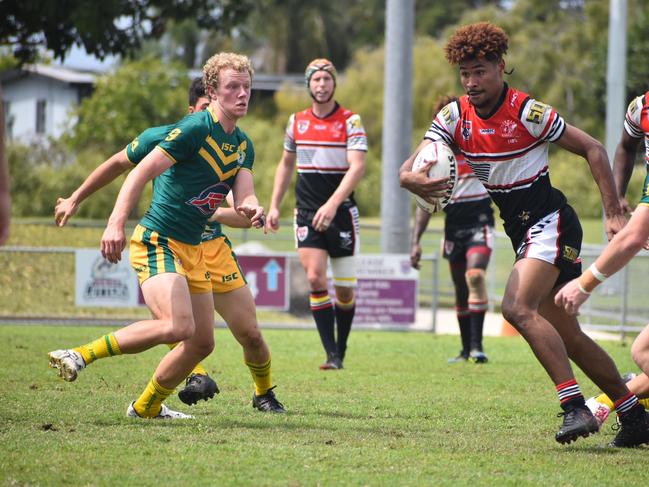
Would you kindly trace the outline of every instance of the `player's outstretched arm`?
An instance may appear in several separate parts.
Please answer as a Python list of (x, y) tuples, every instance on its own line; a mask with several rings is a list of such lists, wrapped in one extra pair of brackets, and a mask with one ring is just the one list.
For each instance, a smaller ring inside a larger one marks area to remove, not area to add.
[(295, 167), (297, 157), (295, 152), (290, 152), (284, 149), (282, 157), (277, 167), (274, 179), (274, 184), (270, 203), (266, 228), (275, 233), (279, 228), (280, 205), (290, 183)]
[(237, 212), (234, 208), (234, 200), (231, 191), (226, 197), (226, 201), (229, 207), (222, 207), (218, 208), (208, 221), (213, 222), (217, 222), (232, 228), (250, 228), (252, 225), (250, 220)]
[(265, 233), (266, 219), (264, 209), (259, 204), (254, 187), (254, 181), (252, 172), (244, 169), (239, 171), (237, 175), (232, 189), (232, 193), (234, 198), (234, 207), (241, 216), (250, 220), (251, 224), (254, 228), (264, 228)]
[(564, 307), (569, 314), (578, 314), (579, 308), (587, 299), (596, 286), (609, 276), (619, 271), (642, 249), (649, 236), (649, 205), (640, 205), (633, 214), (627, 225), (618, 233), (612, 239), (602, 253), (596, 260), (593, 267), (589, 268), (578, 278), (570, 282), (559, 291), (555, 297), (555, 305)]
[(620, 205), (625, 213), (630, 213), (632, 209), (625, 196), (633, 170), (636, 153), (639, 143), (643, 139), (631, 137), (624, 129), (621, 139), (616, 148), (614, 158), (613, 171), (616, 187), (620, 201)]
[(433, 141), (424, 138), (412, 155), (402, 164), (399, 170), (399, 179), (401, 187), (421, 197), (430, 203), (434, 203), (436, 199), (444, 196), (449, 184), (449, 178), (444, 178), (434, 179), (428, 177), (428, 172), (432, 164), (432, 162), (413, 172), (412, 169), (415, 159), (421, 150)]
[(609, 162), (605, 149), (601, 143), (583, 131), (566, 123), (566, 130), (557, 143), (561, 147), (586, 159), (589, 165), (593, 177), (598, 186), (602, 200), (606, 221), (606, 233), (609, 240), (625, 226), (626, 220), (622, 211)]
[(124, 229), (128, 216), (136, 204), (146, 184), (173, 165), (174, 161), (161, 150), (153, 150), (141, 161), (127, 177), (119, 193), (113, 210), (109, 218), (108, 223), (101, 240), (101, 250), (103, 257), (113, 264), (121, 261), (121, 253), (126, 244)]
[(417, 206), (415, 213), (415, 222), (411, 242), (411, 250), (410, 254), (411, 266), (416, 269), (420, 269), (420, 261), (422, 253), (422, 250), (420, 242), (421, 238), (427, 227), (431, 214), (418, 207)]
[(129, 160), (125, 149), (115, 154), (98, 166), (72, 194), (67, 198), (58, 198), (55, 207), (55, 222), (57, 226), (63, 227), (67, 222), (77, 211), (80, 204), (88, 197), (111, 182), (119, 176), (134, 166)]

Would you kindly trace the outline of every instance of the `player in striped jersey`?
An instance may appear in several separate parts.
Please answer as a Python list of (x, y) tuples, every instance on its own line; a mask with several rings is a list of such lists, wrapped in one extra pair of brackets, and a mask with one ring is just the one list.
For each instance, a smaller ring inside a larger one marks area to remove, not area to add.
[[(462, 154), (456, 151), (456, 158), (458, 165), (458, 182), (449, 203), (444, 209), (445, 217), (443, 251), (444, 258), (448, 260), (455, 291), (455, 303), (460, 332), (462, 348), (458, 356), (450, 359), (448, 363), (452, 363), (470, 360), (475, 363), (485, 363), (489, 360), (483, 349), (483, 326), (488, 303), (486, 283), (486, 270), (493, 247), (494, 219), (489, 196), (485, 189), (467, 164)], [(418, 270), (422, 252), (420, 240), (428, 224), (431, 215), (417, 206), (411, 244), (411, 265)], [(435, 115), (449, 103), (458, 99), (455, 97), (442, 97), (433, 109)]]
[[(577, 314), (581, 305), (586, 301), (591, 293), (602, 281), (622, 268), (646, 245), (649, 238), (649, 92), (633, 99), (627, 109), (622, 136), (615, 153), (614, 167), (615, 179), (622, 207), (626, 210), (632, 210), (625, 197), (633, 168), (637, 149), (643, 138), (645, 143), (645, 164), (647, 171), (640, 201), (627, 225), (613, 238), (607, 247), (591, 266), (577, 279), (570, 282), (559, 291), (555, 298), (557, 305), (563, 306), (570, 314)], [(631, 349), (632, 357), (643, 373), (632, 378), (627, 384), (628, 388), (640, 398), (643, 406), (649, 408), (649, 325), (634, 340)], [(606, 393), (586, 401), (596, 418), (603, 424), (612, 409), (616, 409), (616, 405)], [(637, 431), (630, 431), (622, 429), (611, 444), (615, 446), (635, 446), (641, 443), (649, 443), (649, 429)], [(649, 416), (645, 414), (645, 424), (649, 423)]]
[[(232, 195), (228, 194), (226, 199), (230, 207), (220, 207), (213, 214), (203, 233), (202, 242), (207, 265), (211, 277), (216, 311), (220, 314), (237, 340), (243, 346), (244, 360), (252, 373), (257, 397), (263, 397), (267, 390), (271, 375), (270, 362), (270, 352), (257, 323), (252, 295), (228, 239), (221, 229), (221, 224), (237, 228), (250, 228), (250, 221), (237, 213), (233, 207)], [(58, 226), (64, 226), (75, 213), (82, 201), (123, 173), (133, 168), (168, 135), (173, 125), (149, 128), (139, 135), (123, 150), (115, 154), (93, 171), (77, 190), (68, 198), (58, 198), (55, 210), (55, 221)], [(202, 364), (198, 364), (186, 380), (186, 386), (177, 394), (184, 403), (191, 405), (202, 399), (208, 400), (218, 393), (218, 387)], [(202, 78), (195, 78), (189, 89), (189, 114), (207, 110), (210, 100), (205, 91)]]
[[(131, 237), (130, 260), (140, 280), (145, 300), (155, 319), (140, 321), (75, 349), (50, 352), (50, 365), (59, 369), (59, 374), (68, 381), (75, 380), (78, 372), (94, 360), (124, 353), (137, 353), (162, 343), (182, 342), (163, 358), (141, 396), (128, 407), (126, 416), (150, 418), (188, 418), (185, 414), (169, 410), (163, 403), (196, 364), (211, 352), (214, 345), (212, 284), (200, 243), (205, 225), (232, 188), (236, 210), (249, 219), (254, 227), (263, 226), (263, 208), (258, 205), (251, 172), (254, 159), (254, 149), (250, 140), (237, 126), (237, 121), (247, 113), (253, 69), (247, 57), (230, 53), (220, 53), (209, 59), (204, 68), (204, 81), (211, 101), (208, 109), (188, 116), (176, 123), (156, 149), (148, 153), (127, 178), (119, 194), (101, 242), (102, 255), (111, 262), (119, 261), (125, 244), (124, 223), (147, 182), (155, 177), (153, 200)], [(252, 404), (259, 407), (259, 398), (255, 393)], [(269, 378), (268, 370), (264, 370), (265, 379)], [(273, 393), (269, 385), (267, 395)]]
[(563, 412), (563, 423), (555, 437), (558, 442), (567, 443), (598, 431), (599, 425), (587, 407), (570, 365), (570, 358), (605, 392), (615, 400), (623, 429), (638, 430), (644, 414), (636, 396), (629, 391), (610, 357), (580, 329), (577, 319), (555, 304), (553, 298), (559, 288), (581, 273), (580, 253), (582, 232), (576, 213), (567, 203), (565, 196), (551, 185), (548, 168), (548, 145), (552, 142), (586, 159), (602, 196), (609, 238), (619, 231), (625, 223), (606, 153), (601, 143), (575, 127), (568, 125), (554, 109), (507, 85), (504, 79), (508, 37), (501, 28), (485, 21), (459, 28), (446, 44), (446, 56), (450, 63), (459, 65), (460, 80), (466, 93), (459, 101), (448, 105), (437, 115), (416, 153), (403, 164), (400, 173), (401, 185), (422, 197), (437, 196), (447, 183), (429, 179), (424, 171), (411, 172), (412, 162), (419, 149), (432, 140), (442, 140), (458, 147), (497, 205), (516, 254), (516, 261), (506, 287), (502, 304), (503, 315), (524, 337), (555, 385)]
[[(354, 200), (353, 192), (364, 174), (367, 139), (360, 116), (342, 107), (335, 101), (336, 73), (334, 65), (328, 59), (316, 59), (307, 66), (304, 77), (312, 100), (311, 108), (291, 115), (286, 129), (283, 154), (275, 175), (274, 186), (268, 213), (267, 227), (273, 232), (279, 229), (279, 208), (297, 162), (296, 204), (294, 224), (297, 251), (310, 285), (310, 307), (326, 353), (326, 361), (319, 367), (323, 370), (334, 370), (342, 368), (355, 309), (354, 289), (356, 282), (354, 255), (358, 252), (358, 209)], [(326, 271), (329, 256), (331, 260), (336, 301), (334, 306), (329, 295)]]

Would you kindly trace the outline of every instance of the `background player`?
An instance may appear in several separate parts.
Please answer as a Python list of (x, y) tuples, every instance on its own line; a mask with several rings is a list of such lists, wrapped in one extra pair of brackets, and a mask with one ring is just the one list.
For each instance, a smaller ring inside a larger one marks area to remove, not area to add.
[[(647, 171), (641, 199), (628, 224), (612, 240), (595, 263), (578, 278), (565, 285), (555, 298), (557, 304), (565, 307), (568, 312), (577, 314), (581, 305), (586, 301), (593, 290), (607, 277), (618, 271), (632, 259), (647, 243), (649, 236), (649, 158), (646, 158)], [(643, 95), (637, 97), (628, 105), (621, 139), (616, 149), (614, 164), (615, 180), (622, 207), (626, 209), (630, 208), (625, 196), (633, 169), (636, 153), (641, 140), (644, 139), (646, 152), (649, 155), (649, 91)], [(631, 378), (626, 386), (641, 399), (641, 403), (645, 408), (649, 407), (649, 327), (646, 327), (635, 340), (631, 349), (632, 357), (643, 373)], [(600, 423), (604, 422), (615, 407), (614, 403), (605, 393), (588, 400), (587, 404)], [(613, 443), (617, 446), (625, 446), (628, 440), (625, 436), (618, 434)]]
[[(336, 83), (336, 69), (328, 59), (316, 59), (307, 66), (304, 77), (312, 100), (312, 108), (290, 115), (285, 135), (283, 155), (277, 167), (268, 215), (267, 226), (273, 233), (279, 229), (279, 208), (297, 162), (296, 204), (294, 225), (297, 251), (310, 286), (310, 307), (327, 357), (320, 369), (342, 369), (355, 310), (354, 288), (356, 284), (355, 261), (354, 256), (359, 250), (359, 216), (353, 193), (364, 174), (367, 139), (360, 116), (340, 106), (334, 99)], [(328, 257), (330, 257), (337, 303), (332, 303), (328, 291), (326, 274)], [(337, 324), (337, 338), (334, 329)]]
[[(245, 362), (252, 374), (255, 385), (256, 404), (264, 411), (281, 412), (281, 404), (276, 401), (272, 392), (267, 396), (272, 384), (270, 352), (258, 326), (253, 298), (227, 237), (222, 233), (221, 224), (241, 228), (251, 226), (250, 221), (239, 214), (232, 208), (219, 207), (210, 218), (202, 237), (203, 253), (211, 278), (214, 297), (214, 307), (243, 348)], [(59, 198), (55, 210), (55, 220), (58, 226), (64, 226), (70, 217), (75, 214), (82, 201), (126, 171), (131, 169), (161, 142), (166, 138), (173, 125), (147, 129), (123, 150), (115, 154), (96, 169), (70, 197), (65, 199)], [(191, 405), (202, 399), (207, 400), (219, 391), (216, 384), (209, 376), (203, 365), (199, 364), (188, 377), (185, 386), (178, 394), (183, 402)], [(189, 114), (206, 110), (210, 100), (205, 91), (202, 78), (195, 78), (189, 88)], [(233, 206), (232, 195), (227, 195), (228, 205)]]
[[(483, 326), (488, 303), (486, 283), (486, 270), (493, 247), (494, 223), (493, 212), (488, 194), (471, 169), (466, 163), (463, 155), (456, 151), (455, 155), (458, 165), (458, 181), (450, 202), (444, 209), (445, 214), (443, 256), (448, 260), (455, 291), (455, 306), (460, 330), (462, 349), (457, 357), (449, 359), (449, 363), (471, 360), (476, 363), (486, 363), (488, 359), (483, 349)], [(420, 240), (427, 227), (431, 214), (417, 206), (411, 244), (411, 265), (418, 270), (422, 251)], [(436, 103), (434, 110), (435, 115), (446, 106), (458, 98), (445, 96)]]
[[(551, 186), (548, 165), (548, 145), (552, 142), (586, 159), (602, 196), (607, 234), (611, 237), (625, 224), (605, 150), (599, 142), (575, 127), (568, 125), (554, 109), (507, 85), (504, 80), (505, 65), (504, 56), (508, 48), (508, 37), (501, 28), (490, 23), (482, 22), (461, 27), (451, 36), (445, 48), (448, 61), (459, 66), (460, 80), (466, 94), (437, 115), (424, 138), (457, 145), (499, 209), (516, 255), (516, 260), (506, 286), (502, 304), (503, 317), (514, 326), (526, 340), (555, 385), (562, 409), (563, 423), (554, 438), (562, 444), (598, 431), (599, 425), (587, 407), (570, 365), (570, 358), (605, 392), (615, 399), (624, 435), (635, 435), (639, 444), (648, 432), (643, 409), (635, 395), (629, 392), (610, 357), (581, 330), (575, 317), (554, 304), (554, 294), (562, 285), (581, 273), (580, 253), (582, 232), (578, 217), (561, 192)], [(447, 182), (430, 180), (423, 171), (411, 172), (414, 156), (428, 141), (424, 140), (415, 154), (402, 165), (400, 176), (402, 186), (425, 198), (447, 186)]]
[(199, 361), (208, 355), (214, 347), (212, 286), (200, 245), (201, 236), (208, 219), (232, 188), (236, 210), (249, 218), (254, 226), (263, 225), (263, 209), (257, 203), (251, 170), (254, 159), (254, 149), (250, 140), (236, 125), (238, 119), (247, 114), (253, 70), (248, 58), (230, 53), (220, 53), (209, 59), (204, 68), (204, 82), (211, 100), (208, 110), (190, 115), (179, 121), (160, 144), (144, 158), (128, 176), (120, 192), (102, 239), (101, 248), (103, 256), (111, 262), (119, 262), (125, 243), (124, 224), (147, 182), (157, 177), (151, 206), (136, 228), (131, 241), (130, 260), (139, 278), (145, 300), (156, 319), (137, 322), (76, 349), (50, 352), (50, 362), (67, 381), (75, 380), (78, 372), (94, 360), (123, 353), (137, 353), (161, 343), (182, 342), (163, 358), (142, 395), (128, 407), (127, 416), (151, 418), (187, 418), (184, 414), (171, 411), (162, 404)]

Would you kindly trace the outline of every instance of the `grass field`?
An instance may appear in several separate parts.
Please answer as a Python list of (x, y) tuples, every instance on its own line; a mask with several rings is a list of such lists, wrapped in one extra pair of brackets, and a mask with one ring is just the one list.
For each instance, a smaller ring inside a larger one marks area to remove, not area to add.
[[(214, 400), (189, 408), (172, 396), (168, 405), (196, 415), (195, 420), (175, 422), (142, 421), (125, 418), (126, 406), (139, 394), (166, 348), (160, 347), (138, 355), (101, 360), (82, 372), (76, 383), (63, 383), (47, 365), (46, 351), (90, 341), (111, 329), (80, 327), (1, 326), (0, 338), (4, 344), (0, 370), (0, 485), (294, 485), (445, 485), (578, 486), (643, 484), (646, 480), (647, 449), (615, 450), (604, 446), (614, 437), (610, 421), (599, 435), (563, 447), (552, 439), (561, 420), (553, 386), (521, 338), (486, 338), (486, 348), (492, 360), (487, 365), (446, 365), (446, 359), (457, 351), (458, 337), (411, 333), (357, 331), (352, 333), (345, 371), (323, 373), (317, 369), (323, 355), (315, 330), (264, 330), (273, 354), (275, 391), (289, 412), (285, 415), (267, 415), (251, 409), (252, 382), (242, 362), (241, 350), (227, 330), (216, 329), (217, 350), (205, 363), (223, 391)], [(623, 370), (633, 370), (628, 348), (607, 341), (603, 344)], [(585, 394), (596, 393), (594, 385), (579, 375)]]

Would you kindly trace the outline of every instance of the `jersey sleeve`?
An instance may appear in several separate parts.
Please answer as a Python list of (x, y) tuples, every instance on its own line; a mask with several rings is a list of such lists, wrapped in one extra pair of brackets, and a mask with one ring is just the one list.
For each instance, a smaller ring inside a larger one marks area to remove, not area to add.
[(626, 112), (624, 124), (624, 128), (628, 135), (634, 138), (643, 138), (644, 133), (641, 127), (641, 115), (645, 96), (638, 96), (629, 104)]
[(251, 139), (246, 136), (244, 142), (241, 146), (240, 156), (243, 160), (240, 167), (249, 171), (253, 172), (253, 166), (255, 157), (254, 146)]
[(519, 114), (519, 118), (528, 132), (537, 139), (549, 142), (556, 142), (563, 134), (566, 128), (566, 125), (564, 120), (553, 107), (531, 98), (528, 98), (522, 105)]
[(435, 117), (429, 128), (425, 134), (423, 139), (428, 139), (432, 141), (440, 141), (445, 142), (448, 146), (453, 146), (455, 142), (454, 134), (460, 119), (460, 110), (457, 102), (453, 101), (441, 109)]
[(368, 152), (368, 146), (367, 137), (360, 115), (356, 114), (352, 114), (346, 121), (347, 146), (347, 150), (354, 150)]
[(161, 126), (147, 129), (137, 136), (126, 146), (126, 154), (129, 161), (136, 165), (157, 145), (167, 136), (171, 126)]
[(289, 118), (286, 129), (284, 139), (284, 149), (288, 152), (297, 152), (297, 147), (295, 141), (294, 134), (295, 114), (292, 114)]
[(200, 124), (200, 117), (202, 113), (187, 116), (174, 125), (163, 140), (159, 143), (157, 147), (167, 154), (174, 162), (182, 162), (190, 159), (197, 153), (201, 146), (201, 142), (208, 134), (208, 127), (204, 124)]

